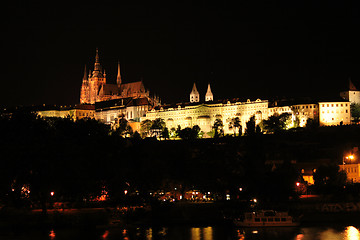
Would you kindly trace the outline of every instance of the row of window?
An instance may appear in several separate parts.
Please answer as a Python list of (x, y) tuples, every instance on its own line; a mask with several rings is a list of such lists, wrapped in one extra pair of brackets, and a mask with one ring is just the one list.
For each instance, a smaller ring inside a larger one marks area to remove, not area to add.
[(261, 222), (259, 221), (264, 222), (281, 222), (279, 221), (284, 222), (285, 222), (288, 220), (285, 218), (255, 218), (255, 222)]
[(357, 171), (357, 167), (351, 167), (343, 169), (346, 171), (344, 172), (351, 173), (356, 173)]
[[(343, 104), (322, 104), (322, 107), (335, 107), (333, 106), (338, 107), (340, 107), (338, 106), (342, 107), (345, 105)], [(346, 107), (349, 105), (346, 103), (345, 106)]]
[(316, 108), (318, 107), (316, 105), (308, 105), (304, 106), (295, 106), (294, 109), (308, 109), (311, 108), (309, 109)]
[[(327, 109), (326, 113), (330, 113), (329, 109), (328, 111)], [(348, 111), (346, 108), (345, 113), (348, 113)], [(322, 114), (325, 114), (325, 111), (322, 111)], [(344, 113), (344, 111), (339, 111), (341, 112), (339, 113)], [(334, 113), (334, 111), (331, 111), (331, 113)], [(337, 115), (339, 112), (337, 111), (336, 111)]]

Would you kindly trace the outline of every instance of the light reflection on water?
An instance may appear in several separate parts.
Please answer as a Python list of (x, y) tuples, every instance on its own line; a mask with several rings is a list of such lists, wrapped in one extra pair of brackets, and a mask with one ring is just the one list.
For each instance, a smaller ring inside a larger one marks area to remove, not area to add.
[(45, 233), (34, 231), (13, 234), (14, 233), (3, 236), (0, 231), (0, 239), (12, 240), (16, 239), (21, 240), (66, 240), (76, 239), (99, 240), (156, 240), (160, 239), (177, 240), (221, 240), (225, 239), (248, 240), (266, 240), (270, 239), (285, 240), (360, 240), (360, 235), (359, 226), (335, 227), (327, 227), (281, 228), (270, 228), (246, 229), (234, 228), (230, 226), (218, 226), (196, 227), (179, 226), (161, 227), (145, 227), (133, 226), (131, 227), (121, 227), (115, 228), (86, 230), (82, 229), (53, 229)]

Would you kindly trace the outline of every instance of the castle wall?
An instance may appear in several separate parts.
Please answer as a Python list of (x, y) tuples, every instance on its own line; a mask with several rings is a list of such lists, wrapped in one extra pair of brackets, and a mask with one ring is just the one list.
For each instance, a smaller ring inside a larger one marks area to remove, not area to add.
[(350, 102), (319, 102), (319, 122), (320, 126), (327, 126), (343, 124), (350, 124), (351, 120), (350, 109)]
[(154, 120), (158, 118), (164, 119), (166, 125), (169, 129), (176, 128), (179, 124), (181, 128), (192, 127), (197, 124), (203, 132), (211, 132), (215, 120), (218, 119), (222, 120), (224, 127), (224, 134), (233, 134), (233, 130), (228, 128), (231, 119), (238, 117), (240, 119), (243, 131), (245, 130), (247, 121), (249, 120), (251, 116), (255, 115), (258, 124), (262, 120), (267, 118), (268, 101), (263, 101), (259, 99), (255, 101), (239, 102), (233, 103), (229, 102), (225, 104), (221, 103), (211, 104), (203, 104), (181, 107), (180, 105), (176, 108), (169, 108), (165, 109), (161, 108), (157, 110), (154, 109), (146, 114), (146, 117), (140, 119), (143, 121), (147, 119), (150, 120)]

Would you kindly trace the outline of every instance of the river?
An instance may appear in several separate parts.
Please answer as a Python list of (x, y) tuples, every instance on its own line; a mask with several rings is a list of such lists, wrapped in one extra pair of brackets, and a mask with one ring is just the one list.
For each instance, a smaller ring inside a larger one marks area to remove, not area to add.
[(11, 231), (3, 231), (0, 235), (0, 239), (5, 240), (78, 240), (82, 239), (91, 240), (156, 240), (164, 239), (173, 240), (230, 240), (234, 239), (239, 240), (321, 240), (360, 240), (360, 226), (339, 226), (328, 227), (299, 227), (244, 229), (222, 226), (204, 226), (202, 227), (188, 226), (152, 227), (138, 227), (134, 226), (90, 229), (75, 229), (77, 228), (42, 230), (25, 230), (21, 231), (14, 229)]

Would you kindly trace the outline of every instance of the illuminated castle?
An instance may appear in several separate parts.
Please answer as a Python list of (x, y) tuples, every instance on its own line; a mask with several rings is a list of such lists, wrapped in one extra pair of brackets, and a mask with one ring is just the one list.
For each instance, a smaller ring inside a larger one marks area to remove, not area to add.
[(120, 63), (118, 63), (118, 70), (116, 84), (107, 83), (106, 75), (105, 71), (100, 64), (99, 55), (98, 49), (96, 49), (96, 54), (95, 59), (94, 70), (87, 73), (85, 68), (81, 89), (80, 96), (80, 104), (95, 104), (96, 102), (107, 101), (115, 99), (136, 98), (147, 98), (152, 104), (156, 105), (159, 100), (155, 98), (150, 98), (149, 91), (146, 90), (142, 81), (133, 82), (129, 83), (123, 83), (121, 78), (120, 67)]

